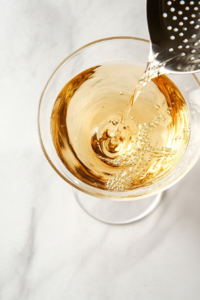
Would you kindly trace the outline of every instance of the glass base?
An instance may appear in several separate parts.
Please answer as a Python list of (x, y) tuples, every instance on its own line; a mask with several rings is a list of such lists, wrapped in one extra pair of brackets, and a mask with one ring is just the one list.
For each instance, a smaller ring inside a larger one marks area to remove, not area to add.
[(161, 200), (162, 196), (162, 192), (156, 195), (138, 200), (128, 201), (112, 201), (90, 196), (86, 194), (81, 192), (78, 190), (73, 188), (73, 192), (78, 203), (85, 212), (95, 219), (105, 223), (118, 225), (127, 224), (138, 221), (144, 218), (152, 212), (157, 206)]

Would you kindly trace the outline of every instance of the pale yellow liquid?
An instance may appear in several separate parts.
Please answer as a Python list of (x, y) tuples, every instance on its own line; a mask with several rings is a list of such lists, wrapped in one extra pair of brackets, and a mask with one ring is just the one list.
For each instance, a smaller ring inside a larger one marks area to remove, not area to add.
[(167, 76), (162, 75), (149, 82), (139, 95), (132, 107), (126, 115), (127, 106), (133, 94), (134, 89), (143, 73), (145, 68), (133, 62), (122, 62), (120, 63), (111, 63), (89, 69), (79, 74), (66, 84), (58, 96), (53, 108), (51, 120), (51, 129), (53, 141), (58, 155), (68, 170), (76, 177), (85, 183), (98, 188), (119, 191), (130, 190), (150, 185), (162, 179), (177, 165), (187, 146), (189, 135), (189, 117), (185, 100), (176, 86)]

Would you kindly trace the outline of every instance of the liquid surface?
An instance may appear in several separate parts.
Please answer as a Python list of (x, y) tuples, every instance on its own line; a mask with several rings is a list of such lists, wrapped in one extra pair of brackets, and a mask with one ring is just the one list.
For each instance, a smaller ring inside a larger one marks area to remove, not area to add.
[[(132, 100), (134, 89), (144, 72), (144, 66), (129, 62), (112, 63), (99, 66), (86, 70), (75, 77), (65, 85), (58, 96), (54, 105), (51, 118), (51, 131), (54, 145), (58, 155), (65, 166), (72, 174), (85, 183), (98, 188), (116, 191), (126, 191), (150, 185), (162, 179), (176, 166), (183, 154), (187, 145), (189, 136), (189, 117), (185, 100), (176, 86), (167, 76), (162, 75), (152, 79), (138, 96), (134, 104)], [(134, 106), (130, 109), (132, 103)]]

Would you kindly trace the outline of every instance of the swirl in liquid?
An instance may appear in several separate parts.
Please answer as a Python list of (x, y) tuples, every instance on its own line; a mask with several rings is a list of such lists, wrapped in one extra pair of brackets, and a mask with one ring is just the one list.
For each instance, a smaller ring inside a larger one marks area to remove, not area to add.
[(144, 67), (132, 62), (122, 62), (120, 63), (109, 63), (91, 68), (80, 73), (64, 86), (57, 98), (54, 105), (51, 118), (51, 131), (54, 145), (58, 155), (65, 166), (72, 174), (85, 183), (98, 188), (116, 191), (126, 191), (153, 184), (163, 178), (177, 165), (187, 146), (189, 135), (189, 118), (186, 103), (181, 93), (173, 82), (166, 75), (160, 75), (149, 82), (138, 96), (131, 109), (126, 107), (133, 95), (134, 88), (144, 72)]

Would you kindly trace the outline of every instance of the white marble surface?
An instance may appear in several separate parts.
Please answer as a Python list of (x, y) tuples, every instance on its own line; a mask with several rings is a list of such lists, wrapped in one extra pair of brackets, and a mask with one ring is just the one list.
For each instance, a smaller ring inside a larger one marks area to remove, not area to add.
[(125, 226), (111, 226), (95, 221), (84, 213), (75, 201), (71, 189), (53, 170), (45, 158), (40, 147), (37, 129), (37, 113), (39, 97), (46, 82), (53, 70), (68, 54), (84, 44), (100, 38), (122, 35), (148, 38), (148, 33), (145, 16), (145, 0), (43, 0), (1, 0), (0, 5), (1, 16), (0, 21), (0, 66), (0, 155), (1, 159), (0, 180), (0, 300), (115, 300), (152, 299), (173, 300), (200, 299), (200, 161), (182, 181), (166, 192), (163, 202), (153, 214), (141, 222)]

